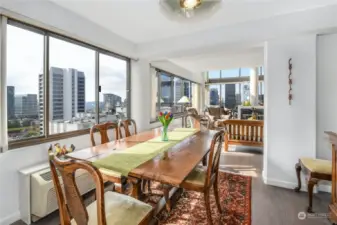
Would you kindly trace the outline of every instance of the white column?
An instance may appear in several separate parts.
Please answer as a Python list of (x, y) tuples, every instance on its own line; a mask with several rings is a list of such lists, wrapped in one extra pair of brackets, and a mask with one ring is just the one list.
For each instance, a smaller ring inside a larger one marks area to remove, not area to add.
[(258, 73), (257, 68), (252, 68), (250, 72), (250, 102), (252, 106), (254, 106), (258, 105)]
[(137, 131), (140, 132), (149, 129), (151, 113), (151, 89), (152, 81), (151, 83), (150, 65), (148, 60), (143, 59), (139, 59), (138, 61), (131, 60), (131, 118), (135, 120), (137, 125)]

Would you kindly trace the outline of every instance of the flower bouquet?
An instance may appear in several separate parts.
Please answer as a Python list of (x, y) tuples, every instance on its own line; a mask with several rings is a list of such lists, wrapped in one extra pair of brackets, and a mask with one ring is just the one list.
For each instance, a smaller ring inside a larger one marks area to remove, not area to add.
[(75, 146), (72, 144), (68, 147), (65, 145), (64, 144), (62, 148), (59, 143), (55, 143), (57, 144), (54, 144), (54, 147), (51, 145), (50, 144), (49, 151), (50, 156), (56, 156), (61, 159), (65, 159), (66, 158), (66, 154), (73, 152), (75, 150)]
[(162, 123), (163, 127), (162, 134), (161, 132), (161, 137), (162, 141), (168, 141), (168, 137), (167, 132), (169, 124), (171, 123), (173, 119), (173, 115), (169, 112), (165, 112), (165, 113), (160, 112), (158, 118), (161, 123)]

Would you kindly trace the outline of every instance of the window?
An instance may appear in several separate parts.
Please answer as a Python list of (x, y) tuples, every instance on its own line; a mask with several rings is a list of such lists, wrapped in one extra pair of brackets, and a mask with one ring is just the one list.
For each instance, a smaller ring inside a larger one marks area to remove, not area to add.
[(240, 75), (240, 69), (230, 69), (228, 70), (221, 70), (221, 78), (226, 78), (239, 77)]
[(59, 138), (75, 136), (89, 132), (89, 128), (95, 123), (109, 121), (115, 122), (119, 119), (129, 118), (129, 103), (130, 63), (128, 58), (114, 54), (103, 49), (44, 30), (9, 19), (7, 29), (7, 106), (9, 149), (37, 143), (36, 137), (40, 142), (46, 142), (52, 140), (49, 138)]
[[(250, 76), (253, 68), (238, 68), (240, 69), (235, 69), (216, 71), (210, 71), (208, 74), (210, 78), (220, 73), (220, 79), (215, 81), (209, 78), (208, 88), (209, 94), (209, 99), (208, 104), (212, 106), (218, 106), (233, 109), (239, 105), (241, 105), (247, 101), (250, 101)], [(264, 85), (263, 81), (259, 81), (258, 86), (258, 96), (259, 104), (263, 104), (264, 100)], [(257, 70), (259, 76), (263, 76), (263, 67), (258, 67)], [(230, 77), (232, 79), (226, 79)], [(237, 79), (234, 78), (237, 77)]]
[(167, 75), (163, 73), (161, 73), (160, 76), (160, 111), (170, 112), (172, 111), (171, 106), (172, 108), (173, 96), (173, 82), (170, 76)]
[(210, 100), (210, 102), (209, 100), (211, 106), (218, 106), (220, 103), (220, 85), (211, 85), (210, 84), (209, 89), (210, 97), (209, 95)]
[(40, 79), (43, 75), (43, 53), (44, 39), (43, 35), (31, 31), (8, 25), (7, 30), (7, 106), (8, 128), (8, 137), (9, 141), (21, 140), (33, 137), (44, 136), (44, 131), (40, 129), (40, 124), (43, 123), (43, 116), (38, 115), (39, 109), (43, 109), (43, 103), (39, 97), (44, 95), (43, 85)]
[(99, 122), (101, 123), (109, 121), (116, 122), (121, 119), (126, 119), (128, 114), (127, 86), (127, 62), (123, 60), (104, 54), (99, 54), (99, 78), (101, 90), (99, 96), (100, 105), (99, 116)]
[[(49, 72), (49, 134), (54, 134), (86, 129), (90, 128), (96, 122), (94, 113), (95, 97), (95, 51), (54, 37), (50, 37), (49, 46), (50, 46), (49, 55), (49, 63), (50, 67)], [(43, 110), (40, 110), (41, 115), (43, 116)]]
[(262, 104), (263, 106), (264, 102), (264, 81), (260, 81), (258, 85), (258, 100), (259, 104)]
[(208, 74), (208, 79), (219, 79), (220, 77), (220, 71), (209, 71)]
[[(150, 68), (151, 75), (152, 87), (151, 120), (156, 122), (159, 111), (164, 112), (170, 112), (176, 115), (180, 115), (185, 111), (185, 107), (191, 106), (197, 108), (199, 103), (198, 93), (199, 91), (197, 85), (189, 80), (182, 78), (154, 68)], [(178, 102), (185, 96), (187, 97), (190, 103), (184, 103)], [(192, 100), (194, 95), (196, 99)]]

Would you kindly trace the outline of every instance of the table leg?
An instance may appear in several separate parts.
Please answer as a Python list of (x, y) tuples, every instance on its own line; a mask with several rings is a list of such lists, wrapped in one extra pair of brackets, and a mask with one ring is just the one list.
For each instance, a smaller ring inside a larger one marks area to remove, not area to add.
[(171, 188), (169, 187), (164, 187), (164, 193), (165, 203), (166, 209), (169, 213), (171, 210), (171, 205), (170, 192)]
[(137, 199), (141, 199), (142, 197), (142, 189), (141, 185), (142, 183), (140, 179), (134, 178), (129, 178), (129, 179), (132, 184), (132, 189), (131, 193), (132, 197), (136, 198)]

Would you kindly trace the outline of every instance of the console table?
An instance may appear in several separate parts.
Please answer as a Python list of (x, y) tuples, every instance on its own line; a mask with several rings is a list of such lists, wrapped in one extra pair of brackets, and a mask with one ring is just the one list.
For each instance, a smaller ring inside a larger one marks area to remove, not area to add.
[[(242, 111), (242, 110), (246, 109), (247, 110), (253, 110), (253, 108), (261, 111), (264, 113), (264, 106), (245, 106), (239, 105), (238, 108), (238, 119), (245, 119), (241, 117), (243, 116)], [(262, 119), (263, 121), (263, 118)]]

